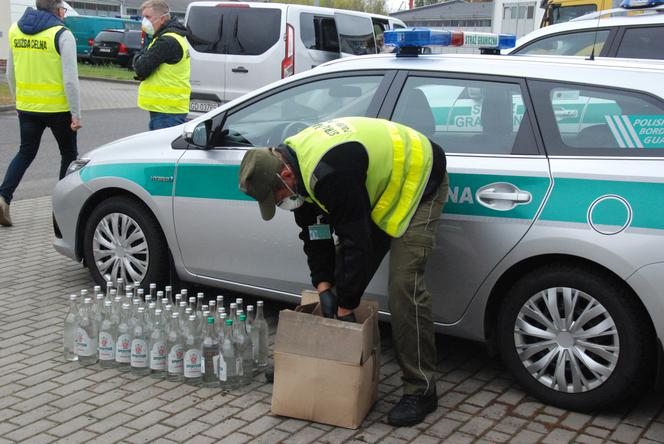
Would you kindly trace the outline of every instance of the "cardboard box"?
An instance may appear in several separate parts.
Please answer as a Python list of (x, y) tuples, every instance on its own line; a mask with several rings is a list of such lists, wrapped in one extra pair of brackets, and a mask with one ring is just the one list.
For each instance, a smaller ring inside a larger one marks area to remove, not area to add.
[(351, 323), (320, 317), (317, 296), (303, 294), (302, 300), (307, 304), (299, 306), (294, 310), (284, 310), (280, 312), (274, 351), (275, 375), (272, 399), (272, 413), (307, 420), (354, 429), (358, 428), (376, 400), (378, 385), (380, 344), (378, 326), (378, 303), (374, 301), (363, 301), (355, 311), (359, 323)]

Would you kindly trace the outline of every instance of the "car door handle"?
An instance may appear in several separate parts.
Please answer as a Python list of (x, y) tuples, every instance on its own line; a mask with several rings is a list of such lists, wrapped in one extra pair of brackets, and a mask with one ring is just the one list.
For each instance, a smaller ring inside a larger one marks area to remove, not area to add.
[(232, 68), (232, 72), (243, 73), (248, 73), (248, 69), (242, 66), (239, 66), (235, 68)]
[(507, 211), (512, 209), (518, 205), (528, 204), (532, 201), (532, 196), (529, 192), (521, 190), (513, 184), (504, 182), (499, 182), (486, 185), (479, 189), (476, 194), (476, 200), (482, 205), (488, 208), (499, 211)]

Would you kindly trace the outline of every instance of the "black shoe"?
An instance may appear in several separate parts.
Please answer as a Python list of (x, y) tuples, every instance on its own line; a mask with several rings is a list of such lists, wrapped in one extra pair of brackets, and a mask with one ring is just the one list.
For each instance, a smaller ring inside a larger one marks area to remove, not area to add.
[(399, 402), (388, 414), (388, 423), (393, 426), (401, 427), (408, 426), (412, 426), (423, 421), (428, 414), (436, 410), (438, 406), (436, 389), (430, 395), (403, 395)]
[(349, 314), (344, 316), (335, 316), (337, 320), (348, 322), (356, 323), (358, 321), (357, 320), (353, 311)]

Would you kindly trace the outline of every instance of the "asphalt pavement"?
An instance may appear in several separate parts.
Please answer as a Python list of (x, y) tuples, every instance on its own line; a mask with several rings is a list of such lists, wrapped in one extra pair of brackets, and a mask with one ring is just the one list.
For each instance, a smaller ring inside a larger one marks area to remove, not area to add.
[[(84, 80), (80, 80), (83, 126), (78, 135), (78, 147), (80, 156), (106, 143), (134, 134), (148, 130), (148, 113), (136, 107), (137, 85)], [(28, 170), (14, 196), (15, 200), (46, 196), (50, 195), (53, 188), (58, 179), (60, 156), (56, 141), (48, 129), (44, 133), (38, 155)], [(0, 112), (0, 182), (4, 176), (7, 166), (18, 150), (20, 141), (18, 117), (15, 111)]]

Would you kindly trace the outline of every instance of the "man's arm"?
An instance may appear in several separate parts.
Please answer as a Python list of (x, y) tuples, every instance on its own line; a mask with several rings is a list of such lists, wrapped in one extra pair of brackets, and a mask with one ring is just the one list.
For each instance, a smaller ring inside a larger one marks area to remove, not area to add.
[[(294, 211), (295, 220), (301, 230), (299, 236), (303, 243), (312, 280), (312, 284), (319, 292), (327, 289), (334, 284), (335, 260), (335, 248), (333, 239), (321, 240), (310, 240), (309, 233), (309, 226), (313, 225), (318, 223), (318, 217), (322, 212), (315, 204), (305, 203), (303, 206)], [(321, 222), (327, 224), (327, 218)]]
[(72, 129), (77, 131), (81, 126), (80, 93), (78, 76), (77, 63), (76, 44), (74, 36), (68, 29), (61, 33), (58, 41), (59, 45), (62, 66), (63, 82), (67, 100), (72, 116)]
[(8, 52), (6, 70), (6, 75), (9, 88), (11, 94), (15, 99), (16, 91), (15, 74), (13, 60), (12, 52), (10, 47)]
[(163, 63), (174, 64), (179, 62), (183, 55), (183, 51), (181, 46), (176, 39), (170, 36), (161, 36), (149, 47), (142, 50), (134, 57), (133, 64), (134, 71), (138, 80), (145, 80)]

